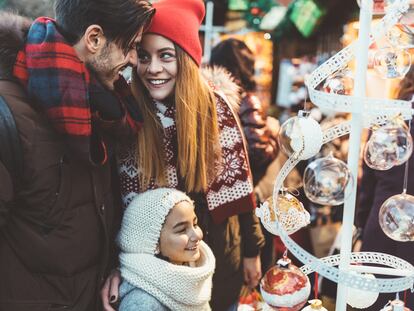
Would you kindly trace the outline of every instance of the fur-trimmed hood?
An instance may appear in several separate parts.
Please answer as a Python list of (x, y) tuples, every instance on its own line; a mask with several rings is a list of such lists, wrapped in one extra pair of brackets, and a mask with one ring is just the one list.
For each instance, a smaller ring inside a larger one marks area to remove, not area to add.
[(226, 101), (230, 104), (232, 110), (238, 113), (240, 104), (241, 96), (240, 87), (236, 83), (234, 79), (230, 73), (224, 68), (219, 66), (208, 66), (202, 68), (201, 71), (202, 75), (215, 92), (224, 97)]
[(0, 77), (8, 78), (12, 77), (13, 68), (18, 51), (23, 47), (26, 37), (26, 35), (31, 24), (31, 20), (27, 18), (8, 12), (0, 12)]

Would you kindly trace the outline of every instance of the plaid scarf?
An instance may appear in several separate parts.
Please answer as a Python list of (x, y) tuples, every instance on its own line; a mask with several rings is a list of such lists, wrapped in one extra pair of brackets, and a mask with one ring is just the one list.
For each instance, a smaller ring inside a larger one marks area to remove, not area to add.
[[(29, 30), (25, 46), (19, 51), (14, 68), (14, 75), (26, 88), (28, 95), (35, 100), (38, 108), (45, 113), (52, 125), (59, 133), (63, 134), (65, 142), (81, 160), (91, 161), (96, 164), (102, 164), (106, 162), (107, 156), (107, 149), (104, 141), (96, 129), (97, 122), (92, 122), (93, 116), (92, 108), (94, 100), (111, 99), (116, 102), (114, 106), (124, 111), (123, 123), (134, 131), (138, 131), (142, 123), (142, 117), (137, 108), (125, 80), (120, 77), (116, 84), (117, 94), (112, 93), (104, 89), (89, 72), (85, 65), (79, 58), (75, 50), (58, 31), (54, 20), (46, 17), (40, 17), (34, 21)], [(93, 97), (99, 93), (99, 97)]]

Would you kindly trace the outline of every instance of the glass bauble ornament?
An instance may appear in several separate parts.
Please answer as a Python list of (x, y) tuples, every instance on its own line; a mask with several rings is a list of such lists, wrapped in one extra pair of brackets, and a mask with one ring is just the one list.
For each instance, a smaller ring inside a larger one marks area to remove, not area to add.
[(345, 199), (345, 189), (348, 184), (353, 184), (353, 178), (351, 173), (346, 164), (342, 161), (335, 158), (331, 154), (326, 157), (317, 159), (309, 164), (306, 168), (304, 174), (304, 191), (307, 197), (313, 202), (322, 205), (329, 205), (333, 206), (342, 204)]
[(328, 311), (324, 306), (323, 308), (322, 301), (318, 299), (314, 299), (309, 301), (307, 301), (311, 304), (302, 309), (302, 311), (313, 311), (317, 310), (324, 311)]
[(374, 67), (379, 76), (384, 79), (400, 79), (404, 77), (408, 71), (411, 65), (411, 55), (407, 50), (398, 48), (390, 47), (386, 47), (378, 50), (374, 55), (374, 59), (373, 61)]
[(400, 165), (406, 162), (410, 157), (413, 151), (413, 140), (406, 124), (398, 119), (394, 120), (381, 128), (375, 130), (367, 142), (364, 149), (364, 159), (367, 165), (372, 168), (378, 170), (387, 170), (396, 165)]
[(349, 69), (345, 68), (345, 69), (339, 71), (328, 77), (325, 82), (323, 86), (324, 92), (335, 94), (344, 95), (352, 95), (353, 90), (354, 86), (354, 79), (352, 73)]
[[(360, 289), (348, 288), (347, 291), (347, 304), (354, 308), (361, 309), (369, 308), (369, 307), (375, 303), (378, 298), (379, 294), (378, 292), (363, 291)], [(364, 277), (375, 280), (376, 279), (374, 275), (372, 274), (364, 274)]]
[(309, 112), (299, 111), (298, 116), (289, 119), (283, 123), (280, 129), (278, 137), (280, 148), (289, 157), (295, 153), (299, 159), (303, 160), (308, 159), (318, 153), (322, 145), (323, 133), (319, 123), (310, 117), (309, 116)]
[(398, 299), (396, 299), (394, 300), (389, 302), (379, 311), (410, 311), (412, 310), (406, 307), (405, 306), (404, 302)]
[(269, 197), (263, 204), (262, 207), (266, 207), (269, 208), (270, 220), (273, 221), (277, 220), (279, 224), (289, 235), (308, 225), (310, 222), (310, 216), (309, 212), (305, 209), (302, 203), (294, 196), (290, 193), (284, 190), (279, 193), (278, 198), (278, 202), (276, 206), (276, 213), (273, 207), (273, 196)]
[(285, 257), (277, 262), (277, 265), (268, 270), (260, 282), (261, 293), (264, 301), (270, 306), (280, 311), (295, 311), (300, 310), (305, 304), (310, 294), (311, 286), (308, 277), (297, 267), (291, 263), (290, 259)]
[(379, 213), (379, 224), (386, 235), (393, 240), (403, 242), (414, 241), (414, 196), (404, 193), (390, 197), (386, 200), (381, 207)]

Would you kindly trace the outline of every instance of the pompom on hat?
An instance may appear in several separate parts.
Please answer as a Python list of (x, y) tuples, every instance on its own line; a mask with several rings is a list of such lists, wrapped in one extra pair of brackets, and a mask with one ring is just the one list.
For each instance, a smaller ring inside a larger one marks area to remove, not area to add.
[(122, 252), (127, 253), (141, 253), (154, 255), (159, 241), (160, 233), (166, 218), (172, 208), (179, 203), (185, 201), (193, 204), (192, 200), (184, 193), (175, 189), (169, 188), (159, 188), (154, 190), (149, 190), (137, 195), (128, 206), (124, 213), (122, 224), (117, 239), (118, 244)]
[(146, 31), (146, 33), (151, 33), (158, 34), (174, 42), (190, 55), (193, 60), (200, 66), (202, 57), (202, 49), (198, 32), (203, 19), (205, 15), (205, 8), (203, 0), (162, 0), (153, 3), (153, 7), (157, 10), (149, 27)]

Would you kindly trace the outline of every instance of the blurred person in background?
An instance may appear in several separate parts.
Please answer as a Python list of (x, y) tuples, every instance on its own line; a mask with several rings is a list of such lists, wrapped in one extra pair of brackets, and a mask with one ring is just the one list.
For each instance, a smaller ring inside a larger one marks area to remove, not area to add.
[[(254, 75), (255, 61), (255, 57), (253, 53), (243, 41), (234, 38), (230, 38), (218, 43), (213, 49), (211, 54), (210, 65), (220, 66), (229, 71), (240, 88), (241, 101), (238, 113), (247, 142), (248, 147), (249, 161), (252, 172), (254, 186), (257, 186), (259, 182), (265, 174), (268, 167), (277, 156), (279, 151), (277, 140), (277, 136), (279, 128), (279, 124), (277, 120), (271, 117), (267, 116), (267, 110), (265, 106), (255, 94), (256, 84)], [(262, 250), (261, 257), (263, 272), (267, 271), (275, 262), (275, 258), (273, 236), (262, 227), (266, 240), (265, 246)], [(257, 205), (263, 202), (268, 198), (261, 195), (262, 192), (269, 192), (256, 187), (256, 197)]]

